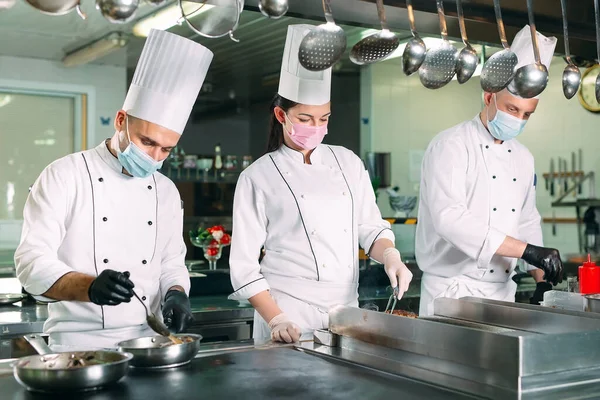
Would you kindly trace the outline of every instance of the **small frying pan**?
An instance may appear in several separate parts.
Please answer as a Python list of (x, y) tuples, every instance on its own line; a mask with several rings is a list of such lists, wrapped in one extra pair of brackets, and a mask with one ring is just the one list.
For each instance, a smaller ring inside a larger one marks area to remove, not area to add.
[(80, 351), (53, 353), (40, 335), (29, 335), (24, 337), (40, 355), (22, 357), (13, 364), (13, 374), (15, 378), (22, 386), (31, 391), (50, 392), (85, 391), (99, 389), (117, 382), (127, 374), (129, 363), (133, 355), (126, 353), (114, 351)]
[(188, 364), (196, 355), (200, 348), (200, 342), (203, 336), (196, 334), (186, 334), (173, 335), (185, 341), (183, 344), (175, 344), (167, 337), (161, 336), (143, 337), (125, 341), (118, 343), (118, 350), (132, 354), (131, 366), (138, 368), (170, 368)]

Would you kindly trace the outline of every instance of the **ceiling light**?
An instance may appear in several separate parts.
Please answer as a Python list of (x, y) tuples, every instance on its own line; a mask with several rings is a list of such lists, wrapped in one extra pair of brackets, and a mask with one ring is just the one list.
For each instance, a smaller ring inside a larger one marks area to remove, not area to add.
[[(178, 3), (175, 3), (139, 20), (133, 27), (133, 35), (140, 37), (147, 37), (151, 29), (166, 30), (176, 25), (182, 24), (184, 20), (181, 14), (181, 10)], [(206, 4), (202, 5), (192, 1), (182, 2), (182, 7), (187, 18), (192, 18), (214, 7), (214, 5)]]
[(88, 63), (97, 59), (101, 58), (114, 51), (125, 46), (129, 40), (122, 32), (113, 32), (98, 40), (76, 50), (67, 54), (62, 61), (64, 66), (71, 67)]

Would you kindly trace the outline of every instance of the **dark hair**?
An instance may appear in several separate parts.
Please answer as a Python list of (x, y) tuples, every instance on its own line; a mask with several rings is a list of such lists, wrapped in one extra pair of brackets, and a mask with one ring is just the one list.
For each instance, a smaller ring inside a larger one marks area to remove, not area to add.
[(267, 153), (278, 150), (284, 144), (283, 128), (281, 124), (277, 119), (274, 112), (275, 107), (280, 107), (286, 112), (290, 109), (298, 105), (299, 104), (280, 96), (279, 94), (276, 94), (273, 99), (270, 106), (269, 134), (267, 146)]

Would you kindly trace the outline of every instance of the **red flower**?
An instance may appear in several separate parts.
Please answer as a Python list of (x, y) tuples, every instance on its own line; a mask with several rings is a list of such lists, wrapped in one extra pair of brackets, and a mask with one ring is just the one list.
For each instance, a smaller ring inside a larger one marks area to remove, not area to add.
[(209, 244), (209, 246), (214, 247), (215, 247), (220, 243), (217, 240), (213, 239), (212, 239)]
[(206, 251), (207, 256), (211, 256), (213, 257), (218, 255), (218, 248), (214, 247), (209, 247)]
[(231, 237), (230, 235), (225, 233), (221, 239), (221, 244), (226, 245), (230, 244), (231, 242)]

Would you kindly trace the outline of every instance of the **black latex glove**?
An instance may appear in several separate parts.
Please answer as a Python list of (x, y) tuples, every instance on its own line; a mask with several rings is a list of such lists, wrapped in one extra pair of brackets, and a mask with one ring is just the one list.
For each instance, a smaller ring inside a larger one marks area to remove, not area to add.
[(545, 272), (544, 280), (555, 285), (562, 282), (563, 272), (564, 268), (558, 250), (551, 248), (546, 248), (527, 244), (526, 248), (521, 258), (529, 264), (541, 269)]
[(533, 295), (530, 299), (530, 304), (539, 305), (542, 300), (543, 302), (544, 293), (550, 290), (552, 290), (552, 285), (546, 282), (538, 282), (536, 286), (536, 289)]
[(194, 319), (191, 309), (189, 298), (185, 293), (178, 290), (169, 290), (166, 295), (162, 311), (164, 321), (166, 326), (172, 329), (177, 333), (184, 331), (193, 321)]
[(127, 272), (123, 273), (112, 270), (103, 270), (92, 283), (89, 288), (88, 293), (91, 302), (100, 305), (117, 305), (123, 302), (130, 302), (133, 292), (134, 284), (129, 278), (129, 273)]

